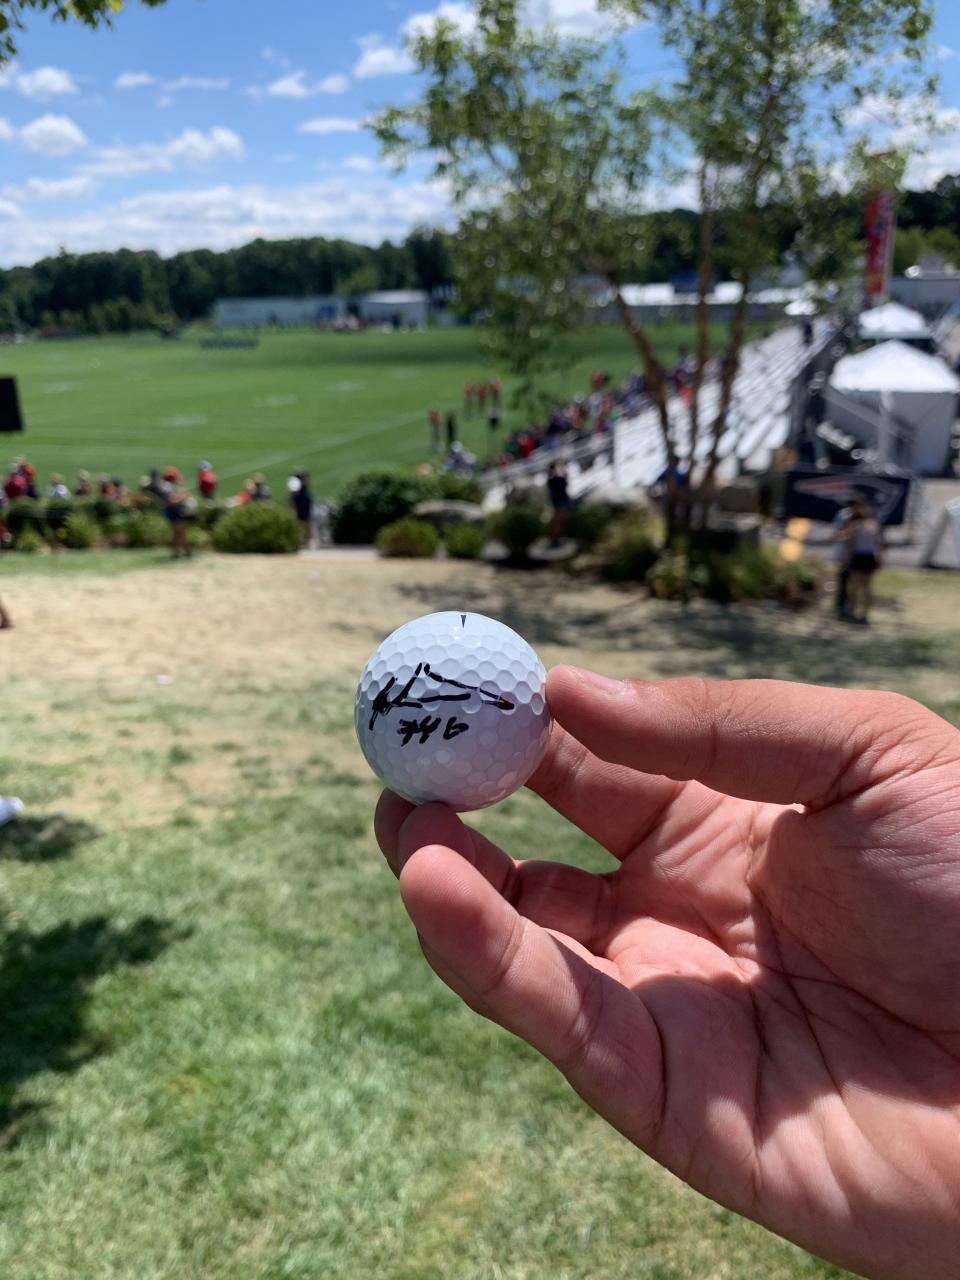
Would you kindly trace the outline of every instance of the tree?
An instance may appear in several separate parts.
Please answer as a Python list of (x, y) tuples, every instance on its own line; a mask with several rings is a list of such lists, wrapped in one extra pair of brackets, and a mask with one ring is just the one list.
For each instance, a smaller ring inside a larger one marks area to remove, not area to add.
[[(27, 9), (48, 13), (60, 21), (77, 20), (92, 28), (110, 24), (114, 16), (123, 9), (124, 0), (0, 0), (0, 64), (16, 55), (16, 31), (23, 28), (22, 17)], [(156, 8), (166, 0), (138, 0), (141, 4)]]
[[(448, 181), (462, 216), (456, 263), (462, 291), (486, 311), (501, 350), (517, 371), (531, 373), (583, 313), (578, 277), (591, 276), (605, 284), (644, 367), (648, 390), (657, 408), (668, 467), (668, 537), (689, 524), (692, 511), (680, 508), (677, 470), (698, 471), (701, 517), (705, 519), (743, 345), (749, 290), (761, 271), (777, 265), (778, 225), (770, 210), (789, 207), (806, 230), (804, 213), (838, 185), (831, 173), (864, 171), (867, 151), (842, 144), (841, 128), (852, 124), (852, 109), (869, 95), (924, 90), (923, 54), (931, 23), (930, 0), (651, 0), (608, 0), (618, 14), (650, 21), (680, 69), (669, 82), (648, 91), (630, 89), (619, 40), (568, 41), (522, 28), (519, 0), (475, 0), (475, 24), (465, 31), (442, 19), (410, 47), (427, 86), (413, 103), (381, 111), (373, 125), (387, 153), (401, 161), (418, 152), (434, 156), (436, 176)], [(686, 178), (696, 192), (697, 340), (689, 408), (682, 423), (670, 409), (668, 376), (622, 293), (625, 271), (650, 251), (649, 226), (641, 215), (650, 179)], [(708, 358), (708, 303), (720, 251), (741, 288), (724, 347), (717, 406), (707, 423), (701, 421), (702, 390)], [(818, 246), (798, 235), (795, 248), (816, 264)]]

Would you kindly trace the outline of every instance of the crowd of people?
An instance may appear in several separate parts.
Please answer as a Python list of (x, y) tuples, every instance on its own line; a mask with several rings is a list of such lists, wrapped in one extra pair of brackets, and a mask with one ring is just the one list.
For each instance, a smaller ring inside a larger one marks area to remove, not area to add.
[[(3, 513), (10, 504), (25, 499), (31, 500), (109, 499), (121, 509), (142, 506), (144, 497), (152, 500), (152, 505), (166, 517), (171, 527), (171, 547), (175, 557), (190, 555), (187, 532), (189, 520), (197, 514), (200, 502), (213, 503), (219, 499), (220, 481), (211, 463), (204, 459), (198, 465), (194, 488), (190, 485), (177, 467), (153, 468), (132, 488), (120, 477), (102, 472), (95, 481), (87, 470), (79, 470), (71, 487), (60, 473), (52, 473), (46, 486), (40, 483), (36, 469), (27, 458), (20, 456), (13, 460), (0, 490), (0, 543), (4, 532)], [(310, 487), (308, 470), (298, 467), (293, 470), (286, 484), (288, 505), (301, 526), (304, 546), (320, 545), (329, 539), (330, 503), (315, 503)], [(253, 503), (272, 503), (273, 494), (263, 474), (257, 474), (244, 481), (239, 491), (224, 499), (224, 505), (231, 508)]]

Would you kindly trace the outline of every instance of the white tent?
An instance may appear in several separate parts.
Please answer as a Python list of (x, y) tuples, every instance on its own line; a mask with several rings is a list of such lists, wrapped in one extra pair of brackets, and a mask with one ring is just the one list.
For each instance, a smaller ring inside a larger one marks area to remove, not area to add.
[(891, 302), (861, 313), (858, 320), (859, 336), (866, 341), (883, 342), (891, 340), (918, 341), (930, 340), (931, 332), (922, 315), (897, 303)]
[(898, 341), (889, 341), (838, 361), (828, 383), (826, 398), (829, 421), (849, 432), (866, 447), (876, 447), (884, 423), (889, 419), (893, 436), (901, 441), (901, 463), (912, 470), (925, 475), (942, 475), (949, 460), (952, 429), (957, 416), (960, 381), (941, 360)]

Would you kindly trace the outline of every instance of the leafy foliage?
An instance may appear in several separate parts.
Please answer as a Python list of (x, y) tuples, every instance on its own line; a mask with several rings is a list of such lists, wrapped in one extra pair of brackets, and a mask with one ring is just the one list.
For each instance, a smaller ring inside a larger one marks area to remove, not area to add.
[(599, 547), (601, 572), (608, 580), (618, 582), (643, 582), (659, 556), (658, 541), (652, 528), (647, 521), (632, 518), (617, 522), (608, 529)]
[(88, 516), (80, 512), (73, 512), (68, 515), (62, 528), (63, 544), (70, 549), (85, 550), (95, 545), (100, 535), (99, 526)]
[(391, 557), (431, 558), (435, 556), (440, 544), (440, 538), (433, 526), (427, 522), (408, 516), (381, 528), (376, 537), (376, 545), (381, 555)]
[(370, 544), (381, 528), (410, 514), (418, 503), (436, 495), (430, 478), (386, 469), (377, 469), (357, 474), (341, 491), (332, 523), (334, 542), (350, 544)]
[(448, 527), (444, 533), (444, 541), (448, 555), (452, 558), (471, 560), (480, 558), (487, 538), (482, 528), (475, 525), (463, 524)]
[(291, 513), (284, 509), (265, 503), (249, 503), (232, 510), (217, 523), (212, 536), (214, 546), (218, 551), (232, 553), (292, 553), (300, 549), (302, 536), (299, 523)]
[(521, 562), (525, 560), (530, 546), (544, 533), (544, 516), (542, 511), (536, 508), (519, 505), (509, 505), (491, 516), (487, 526), (490, 536), (506, 546), (513, 562)]
[[(92, 28), (110, 24), (113, 16), (123, 8), (123, 0), (0, 0), (0, 65), (16, 54), (15, 31), (23, 27), (22, 19), (26, 11), (31, 10), (48, 13), (57, 20), (64, 21), (76, 19)], [(140, 0), (141, 4), (151, 7), (161, 6), (166, 0)]]

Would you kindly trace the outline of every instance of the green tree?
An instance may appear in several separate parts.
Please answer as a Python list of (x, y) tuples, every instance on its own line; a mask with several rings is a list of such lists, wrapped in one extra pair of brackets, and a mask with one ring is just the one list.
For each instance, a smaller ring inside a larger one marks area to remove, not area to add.
[[(62, 21), (77, 20), (92, 28), (110, 24), (114, 16), (123, 9), (123, 0), (0, 0), (0, 65), (17, 53), (16, 32), (24, 27), (22, 19), (26, 12), (31, 10), (49, 13), (54, 19)], [(141, 4), (156, 8), (166, 0), (138, 0)]]
[[(399, 161), (421, 153), (435, 157), (436, 174), (448, 182), (463, 216), (457, 258), (461, 290), (487, 313), (502, 352), (519, 372), (532, 373), (582, 313), (581, 276), (604, 283), (640, 356), (659, 417), (670, 480), (668, 536), (690, 522), (690, 510), (680, 510), (673, 478), (678, 467), (697, 468), (706, 511), (742, 350), (749, 290), (762, 271), (777, 264), (780, 230), (772, 209), (792, 206), (798, 220), (832, 188), (831, 172), (855, 167), (840, 132), (866, 94), (924, 88), (923, 53), (931, 23), (930, 0), (645, 0), (608, 0), (617, 13), (651, 22), (680, 69), (671, 80), (647, 92), (630, 88), (619, 41), (568, 41), (523, 29), (519, 0), (475, 0), (476, 24), (466, 33), (445, 20), (412, 42), (411, 51), (426, 84), (417, 100), (379, 113), (373, 125), (387, 153)], [(626, 273), (650, 253), (651, 225), (641, 215), (649, 179), (687, 178), (695, 190), (698, 336), (691, 405), (683, 421), (670, 409), (667, 374), (621, 291)], [(701, 391), (708, 357), (707, 297), (714, 278), (719, 250), (741, 289), (724, 347), (718, 403), (708, 422), (701, 422)]]

